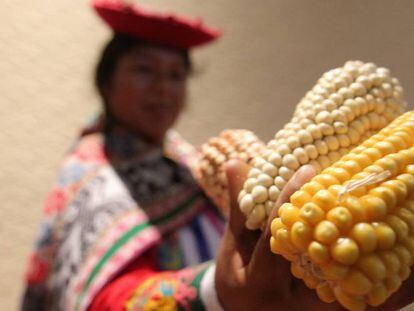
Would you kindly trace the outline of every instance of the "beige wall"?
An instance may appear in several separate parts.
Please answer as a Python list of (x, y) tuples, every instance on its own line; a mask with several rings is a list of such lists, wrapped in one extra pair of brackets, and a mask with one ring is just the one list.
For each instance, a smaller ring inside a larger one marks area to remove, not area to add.
[[(197, 144), (224, 128), (237, 127), (250, 129), (266, 140), (288, 119), (297, 101), (324, 71), (342, 64), (349, 59), (361, 59), (389, 67), (405, 86), (408, 101), (414, 100), (413, 81), (414, 21), (412, 16), (414, 1), (356, 0), (260, 0), (216, 1), (194, 0), (147, 0), (141, 2), (155, 7), (170, 8), (187, 14), (203, 16), (205, 20), (224, 29), (225, 35), (220, 42), (194, 53), (198, 73), (192, 80), (189, 107), (178, 126), (184, 136)], [(109, 34), (89, 9), (87, 0), (3, 0), (0, 12), (0, 71), (1, 75), (0, 154), (0, 197), (2, 204), (0, 211), (0, 310), (14, 310), (20, 292), (23, 263), (34, 237), (44, 196), (53, 179), (59, 160), (79, 127), (88, 115), (97, 109), (97, 101), (91, 86), (92, 69), (98, 50)]]

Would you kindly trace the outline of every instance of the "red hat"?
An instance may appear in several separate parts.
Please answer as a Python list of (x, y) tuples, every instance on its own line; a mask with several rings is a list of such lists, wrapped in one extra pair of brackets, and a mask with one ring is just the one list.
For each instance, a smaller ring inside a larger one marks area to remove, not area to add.
[(120, 0), (93, 0), (92, 5), (101, 18), (112, 28), (115, 33), (125, 34), (154, 43), (186, 50), (212, 41), (216, 39), (221, 35), (220, 31), (203, 25), (200, 19), (197, 20), (175, 15), (159, 13), (143, 9), (132, 4), (128, 4), (124, 3)]

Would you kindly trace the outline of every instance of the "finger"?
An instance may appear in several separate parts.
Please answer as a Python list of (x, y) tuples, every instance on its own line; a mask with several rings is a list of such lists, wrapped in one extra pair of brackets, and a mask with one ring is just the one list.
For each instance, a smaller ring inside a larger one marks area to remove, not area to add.
[(310, 165), (304, 165), (294, 174), (283, 189), (279, 196), (274, 208), (269, 216), (268, 221), (265, 232), (266, 237), (270, 237), (270, 226), (272, 221), (277, 215), (278, 210), (280, 206), (284, 203), (289, 201), (291, 195), (298, 190), (307, 182), (316, 175), (316, 171), (314, 167)]
[(239, 252), (244, 264), (245, 264), (249, 261), (254, 248), (260, 233), (255, 232), (248, 230), (245, 226), (246, 217), (241, 211), (238, 204), (238, 196), (247, 177), (250, 167), (245, 163), (239, 160), (232, 160), (227, 163), (225, 168), (226, 170), (229, 192), (230, 202), (230, 207), (229, 228), (233, 236), (238, 253)]

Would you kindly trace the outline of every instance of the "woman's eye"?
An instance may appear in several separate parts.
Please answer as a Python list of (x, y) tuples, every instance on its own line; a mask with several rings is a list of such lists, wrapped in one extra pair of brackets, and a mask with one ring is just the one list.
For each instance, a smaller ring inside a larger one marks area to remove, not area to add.
[(144, 64), (140, 64), (135, 66), (134, 65), (133, 70), (134, 72), (144, 74), (149, 74), (153, 72), (152, 66)]

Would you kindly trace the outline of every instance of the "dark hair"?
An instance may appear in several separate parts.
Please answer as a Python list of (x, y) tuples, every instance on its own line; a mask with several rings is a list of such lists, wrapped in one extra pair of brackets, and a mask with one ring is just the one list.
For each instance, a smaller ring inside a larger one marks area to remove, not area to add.
[[(154, 45), (143, 40), (120, 34), (114, 34), (113, 38), (104, 46), (98, 63), (97, 64), (95, 74), (95, 86), (105, 102), (102, 92), (103, 88), (109, 84), (119, 59), (126, 53), (136, 47), (148, 45)], [(192, 65), (188, 51), (171, 48), (168, 48), (175, 51), (181, 55), (184, 61), (185, 66), (189, 73), (192, 71)]]

